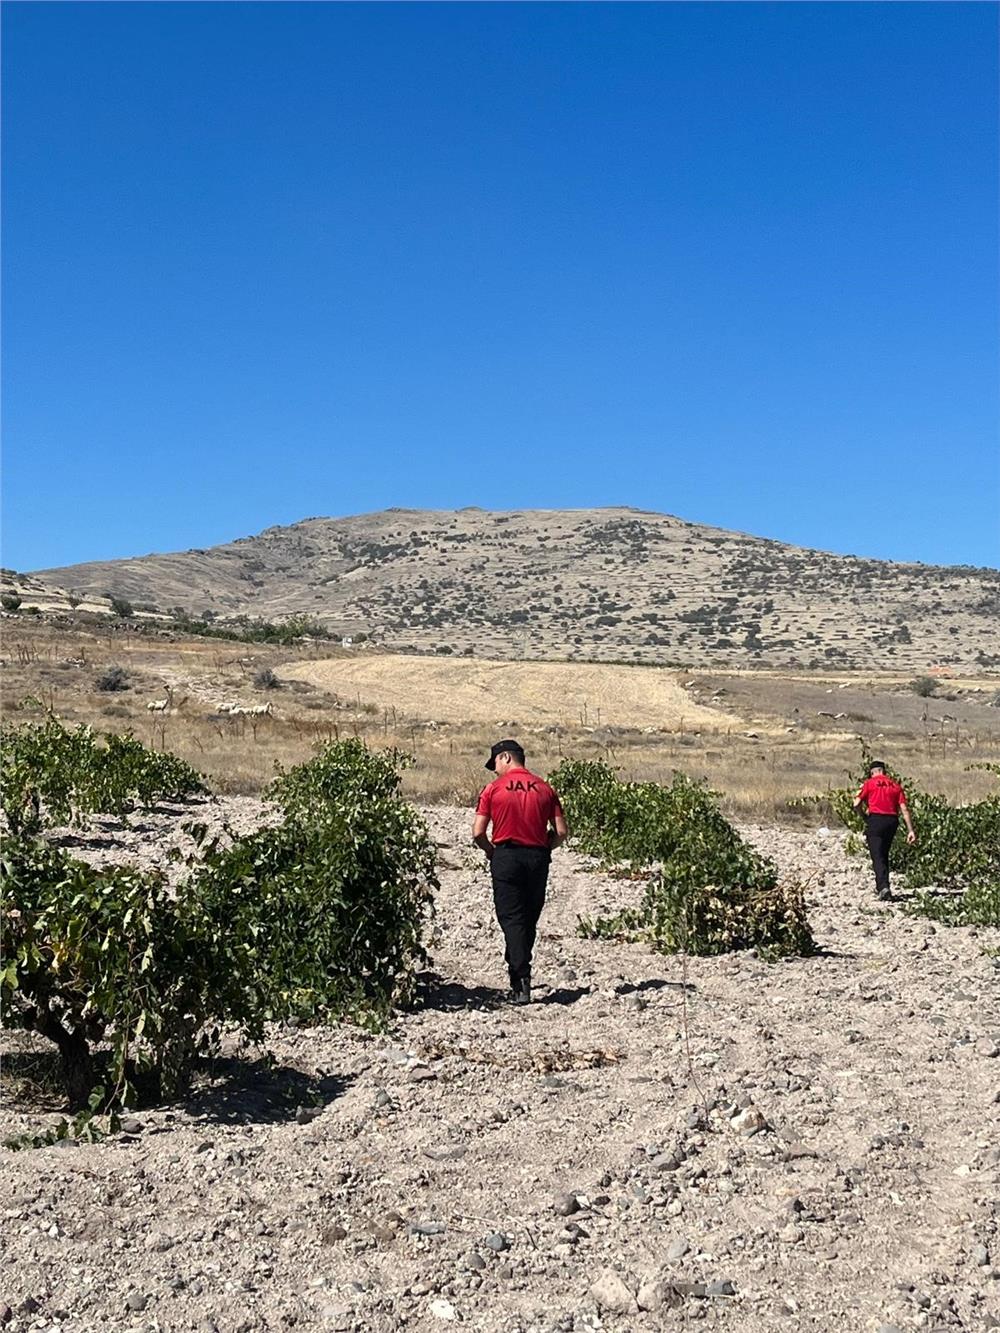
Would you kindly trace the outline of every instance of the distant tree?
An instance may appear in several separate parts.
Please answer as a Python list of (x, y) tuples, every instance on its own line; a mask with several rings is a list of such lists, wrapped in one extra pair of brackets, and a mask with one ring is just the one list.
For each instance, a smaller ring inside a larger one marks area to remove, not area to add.
[(118, 692), (130, 689), (129, 674), (125, 668), (115, 665), (106, 670), (95, 680), (95, 689), (104, 692)]
[(125, 599), (112, 596), (110, 600), (112, 613), (120, 618), (131, 618), (134, 613), (134, 609), (131, 603)]
[(253, 677), (253, 683), (257, 688), (269, 690), (279, 689), (281, 686), (281, 681), (270, 667), (265, 667), (258, 670)]
[(938, 683), (933, 677), (924, 675), (916, 678), (910, 682), (909, 688), (916, 694), (921, 697), (927, 698), (933, 696), (936, 692), (938, 687)]
[(12, 612), (17, 611), (22, 603), (22, 598), (16, 594), (9, 593), (5, 593), (0, 596), (0, 605), (5, 611)]

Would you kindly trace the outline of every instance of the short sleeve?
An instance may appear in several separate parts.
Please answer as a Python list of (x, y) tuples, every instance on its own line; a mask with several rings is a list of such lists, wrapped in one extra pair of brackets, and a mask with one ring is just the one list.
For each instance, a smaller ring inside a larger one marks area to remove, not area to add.
[(897, 798), (900, 805), (907, 805), (908, 803), (905, 791), (901, 786), (897, 786)]
[(477, 802), (476, 811), (477, 815), (490, 817), (492, 813), (492, 792), (493, 784), (489, 783), (481, 792)]
[(859, 791), (856, 799), (861, 800), (865, 800), (868, 798), (870, 786), (870, 779), (866, 779), (863, 783)]
[(558, 796), (553, 791), (552, 800), (552, 818), (565, 818), (563, 810)]

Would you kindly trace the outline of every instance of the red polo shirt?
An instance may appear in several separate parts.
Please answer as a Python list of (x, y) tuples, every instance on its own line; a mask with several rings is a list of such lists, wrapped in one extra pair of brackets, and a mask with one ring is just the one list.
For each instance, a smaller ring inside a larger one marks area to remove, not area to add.
[(512, 768), (483, 789), (477, 804), (476, 813), (492, 820), (492, 842), (499, 843), (510, 841), (527, 846), (548, 847), (549, 824), (563, 812), (555, 791), (542, 779), (525, 768)]
[(866, 780), (858, 793), (860, 799), (867, 803), (869, 814), (886, 815), (898, 815), (900, 807), (907, 804), (905, 793), (900, 785), (887, 775), (877, 775)]

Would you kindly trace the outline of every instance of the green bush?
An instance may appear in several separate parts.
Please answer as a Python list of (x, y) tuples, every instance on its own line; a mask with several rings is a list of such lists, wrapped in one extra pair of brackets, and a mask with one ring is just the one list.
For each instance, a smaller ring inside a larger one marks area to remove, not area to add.
[(176, 630), (193, 636), (206, 637), (239, 642), (275, 644), (286, 646), (296, 643), (302, 638), (328, 639), (334, 636), (326, 626), (303, 615), (292, 617), (282, 622), (253, 621), (244, 616), (236, 617), (232, 622), (221, 625), (208, 622), (215, 620), (215, 612), (207, 611), (202, 613), (203, 619), (192, 619), (182, 607), (171, 610)]
[(649, 881), (641, 906), (596, 921), (581, 919), (582, 934), (646, 939), (665, 952), (686, 951), (693, 954), (711, 954), (754, 947), (767, 957), (811, 953), (814, 947), (800, 888), (779, 884), (775, 865), (747, 844), (719, 811), (714, 792), (678, 773), (670, 785), (621, 782), (605, 763), (566, 760), (550, 777), (560, 795), (578, 847), (614, 865), (627, 865), (633, 872), (650, 871)]
[(95, 681), (95, 689), (102, 692), (120, 692), (130, 689), (129, 674), (126, 669), (120, 666), (112, 666), (102, 673)]
[(148, 804), (158, 799), (174, 799), (206, 790), (194, 768), (174, 755), (150, 751), (130, 734), (107, 733), (100, 739), (85, 725), (69, 730), (51, 715), (44, 723), (0, 728), (0, 804), (13, 834), (31, 834), (42, 828), (43, 816), (53, 823), (66, 823), (96, 812), (121, 815), (135, 804)]
[(287, 868), (287, 882), (298, 914), (292, 926), (276, 929), (273, 948), (280, 953), (278, 1006), (290, 1003), (299, 1011), (386, 1013), (391, 1003), (410, 998), (417, 965), (424, 960), (420, 934), (437, 885), (434, 847), (422, 818), (400, 797), (400, 773), (413, 759), (396, 751), (372, 752), (357, 738), (322, 745), (314, 759), (279, 776), (268, 793), (284, 811), (286, 838), (301, 840), (300, 867), (287, 843), (263, 835), (265, 850)]
[(909, 689), (920, 697), (928, 698), (934, 696), (937, 690), (938, 683), (935, 678), (928, 676), (922, 676), (914, 679), (910, 682)]
[(13, 612), (18, 610), (22, 603), (22, 599), (18, 594), (5, 593), (0, 596), (0, 606), (5, 610), (9, 612)]
[[(107, 1108), (133, 1103), (137, 1095), (165, 1095), (181, 1087), (196, 1053), (214, 1048), (224, 1027), (260, 1041), (266, 1022), (295, 1016), (346, 1017), (372, 1025), (382, 1022), (393, 1003), (409, 998), (422, 953), (421, 932), (436, 882), (433, 845), (421, 820), (398, 795), (400, 755), (370, 753), (359, 740), (328, 746), (313, 760), (279, 777), (273, 792), (285, 818), (227, 847), (205, 841), (205, 826), (190, 826), (201, 847), (180, 884), (171, 889), (162, 873), (128, 868), (96, 869), (37, 838), (11, 836), (0, 867), (5, 919), (1, 1001), (10, 1021), (37, 1030), (58, 1046), (68, 1095), (76, 1106), (84, 1103), (98, 1079), (104, 1081), (100, 1101)], [(65, 733), (55, 723), (56, 744), (86, 746), (88, 733)]]
[[(119, 867), (98, 870), (37, 839), (10, 838), (0, 864), (4, 909), (4, 951), (1, 996), (6, 1021), (40, 1032), (58, 1047), (67, 1094), (75, 1107), (86, 1103), (96, 1083), (105, 1078), (106, 1105), (130, 1104), (134, 1095), (133, 1080), (143, 1072), (154, 1074), (161, 1093), (176, 1090), (198, 1041), (209, 1042), (202, 1025), (222, 1007), (215, 1000), (219, 986), (231, 987), (240, 967), (236, 944), (222, 923), (213, 932), (195, 900), (169, 893), (163, 874)], [(94, 1052), (103, 1042), (108, 1044), (106, 1070)]]
[[(890, 869), (901, 877), (907, 888), (918, 893), (914, 910), (949, 924), (1000, 926), (1000, 792), (977, 802), (954, 807), (944, 797), (924, 792), (909, 779), (890, 773), (903, 786), (918, 835), (917, 844), (909, 845), (901, 834), (894, 839), (890, 855)], [(862, 742), (860, 763), (851, 786), (829, 792), (829, 800), (842, 823), (856, 833), (864, 827), (864, 818), (851, 804), (867, 774), (872, 755)], [(982, 764), (974, 766), (1000, 775), (1000, 765)], [(850, 850), (862, 850), (863, 845), (858, 839)], [(919, 892), (932, 887), (944, 893)]]

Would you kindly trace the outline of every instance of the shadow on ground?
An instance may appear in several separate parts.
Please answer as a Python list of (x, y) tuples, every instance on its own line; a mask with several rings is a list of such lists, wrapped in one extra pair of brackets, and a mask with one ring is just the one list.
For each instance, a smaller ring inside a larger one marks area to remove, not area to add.
[(536, 1003), (549, 1004), (569, 1005), (591, 993), (591, 987), (578, 987), (576, 988), (556, 988), (545, 994), (536, 995)]
[(509, 991), (487, 986), (466, 986), (456, 982), (447, 982), (432, 974), (425, 974), (418, 983), (413, 1007), (449, 1012), (473, 1009), (497, 1009), (509, 1004)]
[(616, 987), (616, 993), (620, 995), (635, 994), (653, 990), (660, 990), (666, 988), (692, 992), (696, 989), (692, 982), (674, 981), (661, 978), (650, 978), (634, 983), (624, 983)]
[(352, 1075), (310, 1076), (294, 1068), (277, 1064), (267, 1058), (253, 1060), (225, 1057), (202, 1061), (195, 1073), (190, 1091), (178, 1104), (187, 1112), (208, 1121), (229, 1124), (308, 1122), (321, 1114), (324, 1108), (346, 1091), (353, 1079)]
[[(414, 1006), (444, 1012), (453, 1012), (473, 1009), (484, 1010), (493, 1010), (511, 1006), (510, 993), (507, 989), (485, 986), (466, 986), (460, 983), (443, 981), (435, 976), (426, 976), (419, 983)], [(570, 1005), (591, 992), (589, 987), (573, 988), (535, 989), (533, 1004), (551, 1004)]]
[[(207, 1122), (224, 1124), (307, 1123), (349, 1088), (353, 1076), (311, 1076), (263, 1057), (255, 1060), (226, 1057), (198, 1061), (188, 1091), (169, 1102), (161, 1101), (144, 1088), (139, 1077), (137, 1114), (150, 1109), (176, 1109)], [(12, 1050), (4, 1054), (4, 1090), (6, 1106), (29, 1114), (57, 1112), (71, 1114), (63, 1089), (59, 1056), (54, 1048)], [(105, 1076), (98, 1059), (97, 1077)]]

